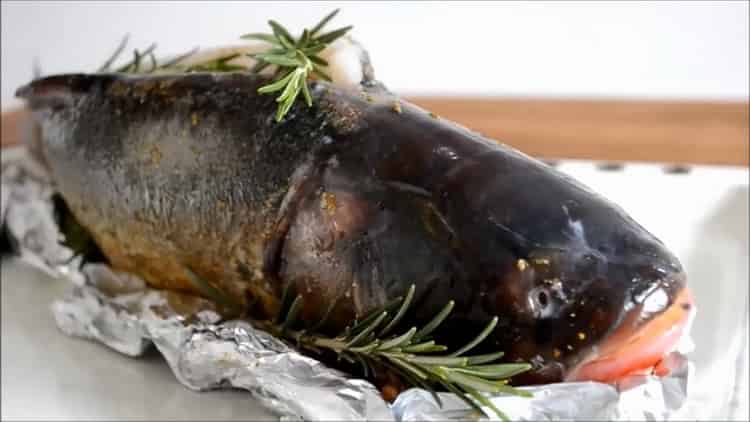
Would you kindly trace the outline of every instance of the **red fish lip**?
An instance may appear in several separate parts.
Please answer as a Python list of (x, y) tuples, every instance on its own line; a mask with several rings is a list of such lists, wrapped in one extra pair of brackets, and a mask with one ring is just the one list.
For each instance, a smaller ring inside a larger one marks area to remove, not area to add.
[[(603, 342), (590, 356), (580, 363), (566, 376), (565, 381), (585, 381), (614, 382), (630, 374), (650, 373), (675, 346), (688, 327), (695, 310), (693, 298), (689, 289), (685, 287), (678, 294), (667, 309), (644, 324), (635, 324), (627, 319), (638, 319), (638, 313), (632, 311), (623, 323), (611, 334)], [(657, 375), (667, 375), (662, 372), (656, 371)]]

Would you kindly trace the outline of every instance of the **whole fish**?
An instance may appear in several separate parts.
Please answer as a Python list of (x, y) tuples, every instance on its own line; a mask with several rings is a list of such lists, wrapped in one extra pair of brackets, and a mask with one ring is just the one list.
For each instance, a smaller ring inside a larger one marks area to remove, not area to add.
[(450, 300), (455, 301), (455, 309), (438, 334), (449, 343), (463, 341), (499, 315), (499, 323), (483, 348), (506, 351), (505, 360), (531, 362), (535, 368), (513, 380), (517, 383), (542, 383), (566, 380), (614, 380), (629, 373), (651, 370), (675, 344), (692, 312), (693, 305), (682, 266), (663, 244), (614, 204), (556, 170), (521, 153), (399, 99), (375, 81), (345, 88), (320, 81), (309, 82), (314, 105), (296, 104), (281, 123), (274, 122), (275, 99), (256, 92), (269, 78), (245, 73), (194, 73), (169, 75), (69, 74), (41, 78), (19, 89), (17, 95), (27, 100), (42, 134), (34, 150), (44, 159), (67, 206), (90, 234), (113, 267), (137, 274), (154, 287), (227, 298), (253, 315), (272, 318), (278, 311), (285, 288), (304, 297), (303, 321), (318, 321), (330, 310), (324, 330), (336, 330), (416, 286), (414, 304), (407, 319), (410, 324), (425, 323)]

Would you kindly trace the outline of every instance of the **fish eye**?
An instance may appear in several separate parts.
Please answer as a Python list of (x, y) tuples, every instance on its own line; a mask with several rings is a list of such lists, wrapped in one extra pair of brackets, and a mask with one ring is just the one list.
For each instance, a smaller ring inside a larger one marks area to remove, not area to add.
[(539, 304), (543, 307), (546, 307), (548, 304), (548, 297), (547, 293), (543, 290), (537, 293), (537, 300)]
[(537, 318), (546, 318), (550, 316), (554, 313), (554, 302), (553, 292), (546, 286), (537, 286), (529, 292), (528, 300), (529, 306), (533, 314)]

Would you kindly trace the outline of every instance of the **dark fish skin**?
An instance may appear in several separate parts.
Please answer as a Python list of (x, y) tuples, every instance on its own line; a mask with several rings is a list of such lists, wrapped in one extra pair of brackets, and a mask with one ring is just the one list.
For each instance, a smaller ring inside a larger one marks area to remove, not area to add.
[[(494, 334), (482, 347), (506, 352), (505, 359), (531, 361), (536, 368), (516, 381), (527, 383), (558, 381), (615, 327), (653, 291), (666, 292), (665, 310), (686, 283), (679, 261), (662, 244), (615, 205), (553, 168), (403, 101), (399, 101), (378, 84), (346, 89), (320, 82), (311, 83), (315, 106), (296, 105), (281, 124), (274, 122), (275, 98), (255, 92), (267, 80), (246, 74), (196, 74), (160, 76), (60, 75), (39, 79), (19, 89), (18, 95), (28, 100), (43, 134), (40, 148), (60, 192), (77, 218), (90, 231), (112, 266), (138, 274), (155, 287), (202, 293), (187, 276), (186, 267), (256, 315), (274, 316), (285, 284), (304, 297), (303, 320), (316, 321), (333, 305), (325, 330), (332, 330), (416, 286), (415, 302), (407, 323), (422, 324), (452, 299), (457, 305), (439, 335), (447, 343), (458, 343), (477, 333), (494, 315), (501, 318)], [(662, 310), (650, 309), (638, 317), (645, 322)]]

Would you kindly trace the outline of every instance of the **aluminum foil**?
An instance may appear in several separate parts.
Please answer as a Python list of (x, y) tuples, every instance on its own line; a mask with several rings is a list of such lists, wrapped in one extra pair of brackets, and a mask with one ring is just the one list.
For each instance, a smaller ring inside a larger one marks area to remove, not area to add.
[[(0, 215), (3, 227), (13, 240), (16, 251), (24, 261), (72, 284), (70, 293), (52, 304), (52, 313), (60, 330), (69, 335), (95, 340), (123, 354), (138, 357), (153, 345), (162, 354), (179, 382), (195, 391), (230, 388), (245, 389), (285, 420), (460, 420), (484, 418), (455, 396), (441, 392), (442, 408), (425, 390), (411, 389), (401, 393), (392, 405), (385, 402), (371, 383), (349, 376), (300, 353), (285, 343), (243, 321), (222, 321), (211, 302), (183, 294), (152, 289), (136, 276), (115, 271), (103, 264), (84, 264), (60, 243), (64, 239), (56, 223), (52, 201), (53, 185), (41, 166), (34, 162), (23, 148), (3, 149)], [(665, 420), (673, 418), (685, 401), (692, 366), (682, 353), (691, 346), (688, 338), (674, 355), (675, 369), (670, 376), (662, 378), (644, 375), (630, 377), (614, 385), (593, 382), (561, 383), (523, 388), (533, 393), (533, 399), (499, 394), (488, 397), (513, 420)]]

